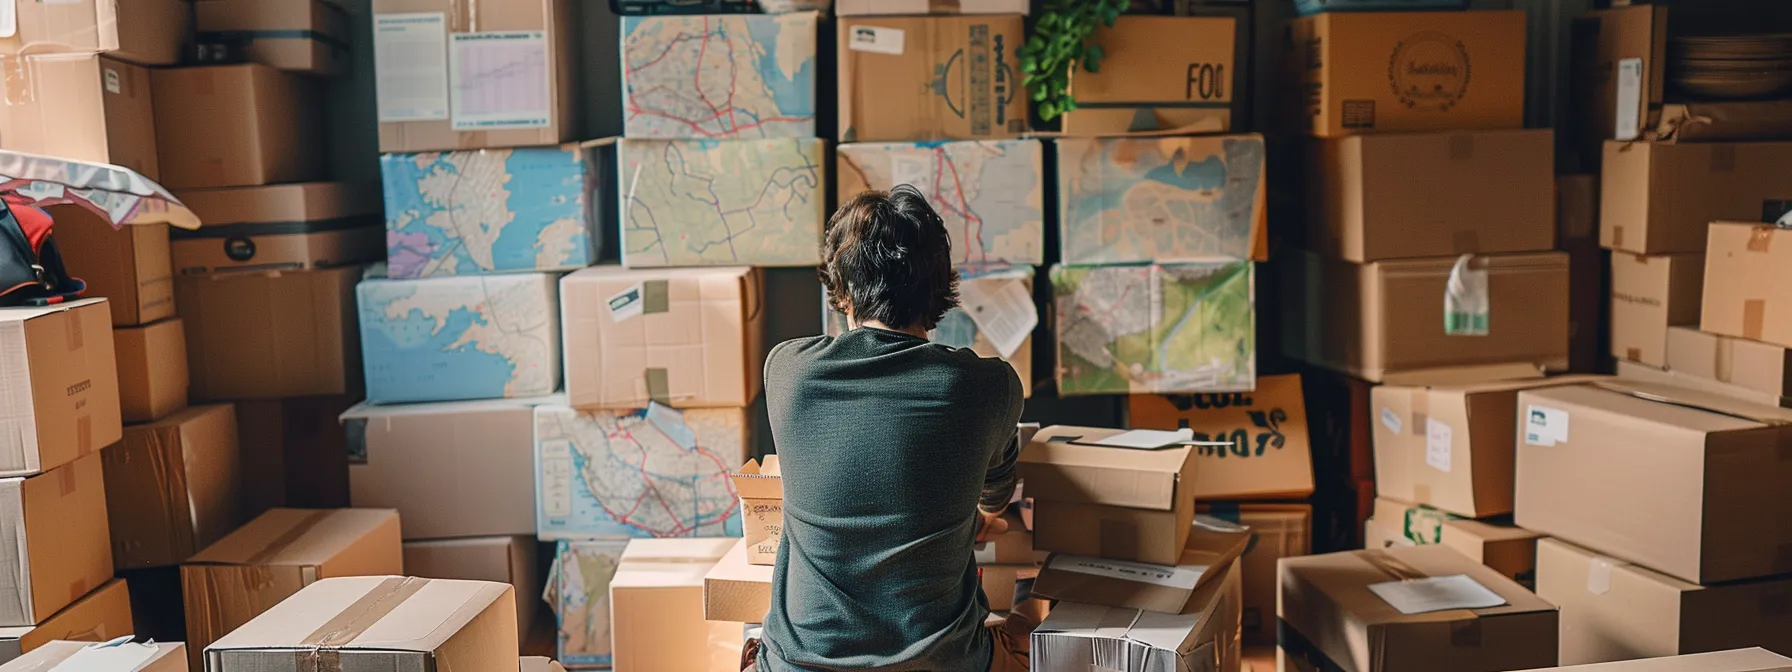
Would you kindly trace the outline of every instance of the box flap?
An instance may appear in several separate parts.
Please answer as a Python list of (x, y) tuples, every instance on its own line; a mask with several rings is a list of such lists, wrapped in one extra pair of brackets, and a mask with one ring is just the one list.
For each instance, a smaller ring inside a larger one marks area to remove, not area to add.
[(1471, 519), (1449, 520), (1442, 523), (1443, 527), (1447, 529), (1445, 536), (1465, 535), (1482, 543), (1492, 543), (1528, 539), (1535, 539), (1543, 537), (1541, 533), (1510, 525), (1498, 525)]
[(279, 650), (331, 649), (434, 652), (485, 609), (514, 591), (508, 584), (389, 576), (322, 578), (207, 647), (208, 654), (217, 651), (266, 649)]
[(1693, 409), (1768, 425), (1779, 425), (1792, 424), (1792, 410), (1758, 404), (1718, 394), (1674, 386), (1628, 379), (1610, 379), (1596, 384), (1602, 389), (1650, 401)]
[(1127, 430), (1065, 426), (1043, 428), (1024, 449), (1019, 459), (1020, 476), (1027, 484), (1027, 495), (1037, 499), (1169, 510), (1175, 506), (1179, 479), (1193, 454), (1189, 447), (1154, 450), (1139, 450), (1079, 445), (1072, 441), (1099, 439), (1119, 434)]
[(1202, 606), (1191, 598), (1203, 587), (1226, 574), (1232, 561), (1242, 555), (1252, 536), (1249, 529), (1209, 517), (1197, 517), (1195, 526), (1178, 565), (1170, 566), (1054, 554), (1040, 571), (1033, 590), (1037, 594), (1059, 600), (1173, 614)]
[(538, 406), (565, 405), (567, 398), (563, 395), (550, 395), (541, 397), (460, 401), (385, 405), (363, 402), (349, 408), (339, 416), (339, 421), (366, 420), (389, 417), (420, 416), (514, 410)]
[(730, 476), (740, 497), (747, 499), (783, 499), (782, 471), (776, 454), (764, 456), (763, 461), (750, 460), (737, 472)]
[(265, 566), (319, 566), (339, 555), (359, 540), (397, 517), (397, 512), (389, 509), (279, 509), (270, 510), (191, 558), (189, 564), (258, 565)]
[(44, 306), (27, 306), (9, 307), (4, 310), (0, 310), (0, 322), (22, 322), (52, 314), (68, 312), (81, 307), (106, 302), (106, 298), (91, 298)]

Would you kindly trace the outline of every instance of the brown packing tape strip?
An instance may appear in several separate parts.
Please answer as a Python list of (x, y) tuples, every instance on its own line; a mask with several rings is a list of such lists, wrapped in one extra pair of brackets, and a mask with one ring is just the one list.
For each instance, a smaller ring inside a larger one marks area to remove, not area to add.
[(1365, 551), (1360, 555), (1364, 560), (1394, 580), (1407, 581), (1429, 578), (1428, 575), (1395, 558), (1385, 550), (1375, 549)]
[(666, 405), (670, 405), (669, 375), (667, 369), (654, 367), (645, 369), (643, 374), (648, 398), (650, 401)]
[(1613, 226), (1612, 245), (1618, 248), (1622, 248), (1624, 244), (1624, 236), (1625, 230), (1623, 226)]
[(1626, 359), (1631, 362), (1641, 363), (1641, 352), (1640, 347), (1626, 347)]
[(85, 338), (81, 316), (71, 311), (64, 314), (64, 321), (67, 326), (67, 348), (72, 351), (84, 348)]
[(958, 14), (961, 10), (961, 5), (959, 0), (928, 0), (929, 12), (933, 14)]
[(289, 530), (269, 542), (268, 545), (241, 564), (247, 565), (260, 565), (265, 563), (309, 532), (314, 527), (331, 514), (333, 510), (322, 509), (312, 511)]
[(82, 414), (76, 420), (76, 433), (77, 455), (84, 456), (93, 452), (97, 449), (93, 446), (92, 418), (91, 414)]
[[(165, 485), (158, 494), (161, 499), (162, 511), (166, 514), (188, 511), (187, 495), (188, 491), (184, 469), (174, 463), (173, 457), (180, 448), (177, 431), (172, 427), (149, 432), (148, 465), (157, 482)], [(165, 526), (168, 548), (177, 553), (190, 555), (204, 549), (189, 547), (198, 541), (192, 537), (192, 527), (172, 524)]]
[(431, 580), (413, 577), (389, 577), (302, 640), (299, 645), (307, 648), (294, 652), (295, 669), (299, 672), (341, 672), (343, 668), (338, 648), (350, 643), (423, 588)]
[(1745, 248), (1749, 251), (1763, 253), (1769, 252), (1776, 227), (1760, 226), (1752, 229)]
[(1721, 382), (1728, 383), (1732, 382), (1734, 370), (1734, 343), (1728, 339), (1718, 338), (1714, 350), (1713, 368), (1715, 377)]
[(1753, 340), (1761, 340), (1762, 333), (1764, 328), (1765, 312), (1765, 301), (1761, 299), (1749, 299), (1744, 301), (1743, 310), (1743, 322), (1742, 329), (1744, 337)]
[(74, 494), (78, 488), (78, 483), (75, 472), (76, 470), (73, 464), (70, 464), (55, 470), (58, 475), (58, 482), (60, 493), (60, 497), (66, 498)]

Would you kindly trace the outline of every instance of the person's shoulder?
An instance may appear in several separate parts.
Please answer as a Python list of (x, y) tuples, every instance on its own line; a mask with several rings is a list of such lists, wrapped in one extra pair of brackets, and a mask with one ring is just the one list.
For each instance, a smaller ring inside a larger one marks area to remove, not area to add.
[(824, 335), (798, 338), (781, 342), (771, 349), (766, 358), (766, 366), (769, 368), (783, 360), (804, 358), (824, 348), (833, 341), (833, 337)]

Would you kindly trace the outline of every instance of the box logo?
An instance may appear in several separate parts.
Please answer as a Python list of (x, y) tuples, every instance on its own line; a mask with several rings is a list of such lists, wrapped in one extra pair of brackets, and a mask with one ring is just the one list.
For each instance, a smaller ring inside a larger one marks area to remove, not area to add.
[(1410, 109), (1446, 111), (1455, 105), (1465, 95), (1470, 79), (1470, 60), (1466, 46), (1459, 40), (1437, 31), (1424, 31), (1411, 36), (1396, 45), (1391, 58), (1389, 69), (1390, 86), (1400, 102)]
[(225, 238), (223, 244), (225, 256), (234, 261), (243, 262), (252, 259), (256, 253), (255, 243), (247, 237), (237, 236)]

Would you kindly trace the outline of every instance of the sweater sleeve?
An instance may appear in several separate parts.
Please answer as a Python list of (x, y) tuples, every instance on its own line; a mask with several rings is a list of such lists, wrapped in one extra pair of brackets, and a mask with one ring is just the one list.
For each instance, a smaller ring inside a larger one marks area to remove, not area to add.
[(997, 513), (1003, 511), (1011, 501), (1017, 482), (1017, 463), (1021, 448), (1017, 426), (1024, 408), (1024, 396), (1018, 377), (1009, 369), (1007, 379), (1009, 389), (1002, 418), (1006, 421), (1005, 426), (1012, 429), (1007, 438), (992, 451), (978, 507), (986, 513)]

